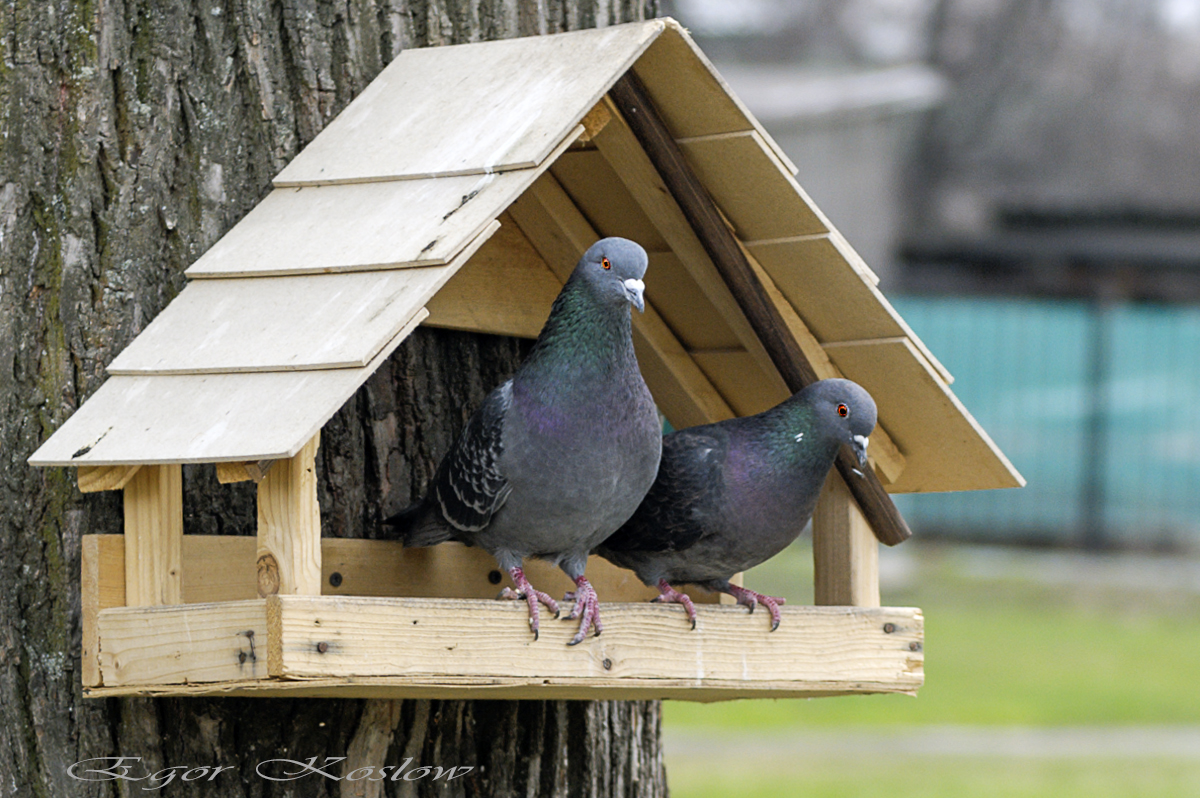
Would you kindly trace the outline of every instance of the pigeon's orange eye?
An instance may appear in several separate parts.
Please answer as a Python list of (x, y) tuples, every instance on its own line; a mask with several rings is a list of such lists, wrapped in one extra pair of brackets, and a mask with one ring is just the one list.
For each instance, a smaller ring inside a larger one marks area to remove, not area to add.
[(847, 405), (843, 404), (839, 404), (837, 408), (837, 412), (839, 416), (844, 418), (849, 416), (849, 409)]
[(602, 267), (606, 270), (611, 270), (611, 264), (607, 257), (602, 257), (601, 263)]

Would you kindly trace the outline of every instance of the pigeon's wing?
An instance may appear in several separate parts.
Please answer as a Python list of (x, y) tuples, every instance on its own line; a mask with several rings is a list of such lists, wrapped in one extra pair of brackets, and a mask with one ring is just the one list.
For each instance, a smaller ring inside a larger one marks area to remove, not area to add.
[(512, 400), (512, 384), (511, 379), (491, 392), (471, 419), (451, 450), (444, 459), (435, 478), (434, 493), (446, 521), (460, 531), (479, 531), (487, 526), (493, 514), (504, 504), (512, 488), (497, 468), (502, 450), (502, 437), (504, 418)]
[(602, 544), (606, 548), (615, 551), (669, 552), (685, 550), (700, 540), (710, 529), (709, 521), (715, 517), (723, 486), (722, 469), (728, 445), (726, 437), (704, 427), (678, 431), (665, 437), (658, 475), (652, 488), (631, 519)]

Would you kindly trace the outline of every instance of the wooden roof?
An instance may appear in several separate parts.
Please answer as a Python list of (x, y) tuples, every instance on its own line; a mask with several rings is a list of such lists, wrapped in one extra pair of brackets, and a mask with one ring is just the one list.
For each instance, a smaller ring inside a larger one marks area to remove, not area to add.
[(676, 204), (606, 93), (629, 68), (635, 70), (694, 169), (719, 207), (806, 355), (821, 377), (844, 375), (863, 384), (877, 399), (881, 420), (870, 447), (877, 472), (890, 492), (1013, 487), (1024, 481), (949, 390), (950, 376), (876, 289), (876, 278), (795, 182), (795, 169), (674, 20), (662, 19), (590, 31), (402, 52), (275, 180), (275, 190), (186, 271), (191, 283), (109, 366), (110, 378), (30, 459), (31, 465), (112, 465), (142, 463), (248, 461), (292, 457), (418, 324), (535, 337), (558, 290), (583, 250), (601, 236), (620, 235), (636, 240), (650, 252), (646, 313), (635, 317), (635, 343), (644, 374), (663, 412), (677, 428), (761, 411), (789, 395), (783, 381)]

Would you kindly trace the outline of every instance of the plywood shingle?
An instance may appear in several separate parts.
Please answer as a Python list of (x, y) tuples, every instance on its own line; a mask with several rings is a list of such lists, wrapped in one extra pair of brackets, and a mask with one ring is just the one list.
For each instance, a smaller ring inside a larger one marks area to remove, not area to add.
[(546, 161), (552, 150), (667, 24), (657, 20), (557, 35), (493, 41), (456, 46), (405, 50), (277, 176), (276, 186), (309, 185), (494, 172), (531, 167)]
[(682, 139), (678, 143), (689, 163), (734, 228), (736, 235), (744, 241), (823, 233), (830, 229), (827, 222), (758, 132), (750, 132)]
[(953, 377), (917, 337), (875, 285), (873, 276), (837, 231), (828, 234), (748, 243), (748, 248), (819, 341), (823, 343), (897, 337), (908, 337), (945, 382), (952, 383)]
[(861, 384), (875, 399), (882, 418), (887, 418), (890, 436), (905, 455), (907, 466), (888, 490), (896, 493), (965, 490), (1021, 486), (1025, 481), (908, 338), (832, 343), (824, 348), (832, 361), (845, 376)]
[(113, 376), (28, 460), (34, 466), (114, 465), (140, 463), (193, 463), (291, 458), (307, 442), (427, 315), (423, 309), (363, 368), (308, 371), (182, 375)]
[[(542, 167), (495, 174), (351, 185), (277, 189), (270, 194), (184, 273), (191, 278), (284, 275), (446, 264), (514, 201), (550, 165), (548, 159)], [(554, 156), (567, 147), (584, 128), (577, 126), (559, 144)]]
[(385, 271), (192, 281), (108, 367), (109, 374), (171, 374), (351, 368), (363, 368), (501, 225), (493, 220), (449, 265)]

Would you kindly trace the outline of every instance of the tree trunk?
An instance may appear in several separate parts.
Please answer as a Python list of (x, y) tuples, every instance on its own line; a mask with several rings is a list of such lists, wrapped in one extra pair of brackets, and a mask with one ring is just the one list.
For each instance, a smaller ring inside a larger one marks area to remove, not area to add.
[[(658, 703), (606, 702), (388, 701), (302, 699), (82, 699), (80, 685), (80, 535), (121, 530), (120, 494), (79, 494), (67, 469), (31, 469), (24, 461), (104, 380), (104, 366), (182, 289), (184, 269), (267, 193), (271, 177), (403, 48), (544, 33), (652, 17), (655, 0), (12, 0), (0, 9), (0, 389), (0, 782), (5, 795), (140, 795), (149, 782), (77, 782), (67, 774), (73, 762), (126, 755), (130, 777), (177, 766), (230, 768), (183, 784), (183, 769), (161, 794), (240, 796), (311, 795), (664, 796)], [(400, 507), (419, 492), (471, 411), (519, 362), (523, 346), (515, 340), (419, 329), (324, 429), (318, 464), (325, 535), (371, 537), (382, 515)], [(246, 485), (218, 487), (212, 467), (184, 467), (187, 533), (253, 534), (253, 489)], [(255, 771), (261, 761), (348, 758), (322, 770), (341, 777), (360, 767), (434, 766), (475, 768), (454, 781), (337, 781), (316, 773), (292, 781), (272, 782)]]

